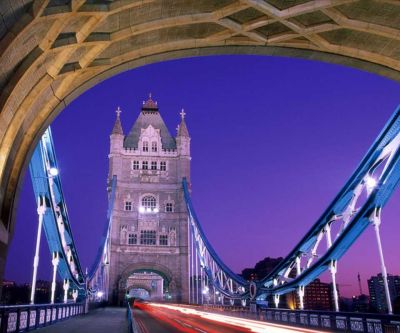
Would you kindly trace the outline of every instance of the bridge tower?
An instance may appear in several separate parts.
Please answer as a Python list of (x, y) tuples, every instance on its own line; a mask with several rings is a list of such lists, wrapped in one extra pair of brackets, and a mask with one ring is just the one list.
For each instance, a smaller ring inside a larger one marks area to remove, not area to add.
[(147, 101), (144, 101), (140, 113), (128, 135), (124, 136), (120, 118), (121, 109), (117, 109), (117, 117), (110, 138), (109, 170), (108, 179), (109, 185), (113, 176), (118, 177), (112, 219), (109, 269), (110, 273), (109, 281), (110, 299), (111, 303), (122, 303), (125, 296), (134, 286), (136, 276), (138, 284), (143, 278), (143, 274), (157, 274), (163, 278), (163, 298), (178, 302), (187, 302), (189, 285), (188, 268), (188, 214), (185, 205), (181, 178), (186, 177), (190, 183), (190, 138), (185, 122), (185, 112), (181, 111), (181, 121), (175, 138), (171, 135), (162, 118), (157, 104), (150, 95)]

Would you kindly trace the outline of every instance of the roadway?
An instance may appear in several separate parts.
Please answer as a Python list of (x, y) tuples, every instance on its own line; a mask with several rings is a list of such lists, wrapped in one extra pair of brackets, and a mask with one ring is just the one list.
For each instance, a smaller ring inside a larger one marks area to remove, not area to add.
[[(244, 333), (254, 332), (257, 333), (272, 333), (305, 332), (310, 333), (318, 331), (293, 327), (225, 315), (218, 313), (210, 313), (202, 310), (198, 307), (192, 307), (168, 304), (146, 303), (136, 303), (133, 311), (133, 315), (142, 333)], [(40, 329), (40, 333), (77, 333), (81, 332), (88, 333), (128, 333), (128, 323), (126, 315), (126, 308), (109, 307), (91, 310), (88, 314), (71, 318)]]
[(187, 333), (247, 333), (251, 332), (264, 333), (308, 332), (309, 333), (319, 331), (294, 327), (248, 319), (229, 316), (216, 313), (209, 313), (196, 308), (174, 305), (136, 302), (133, 311), (133, 315), (142, 333), (178, 333), (182, 332)]

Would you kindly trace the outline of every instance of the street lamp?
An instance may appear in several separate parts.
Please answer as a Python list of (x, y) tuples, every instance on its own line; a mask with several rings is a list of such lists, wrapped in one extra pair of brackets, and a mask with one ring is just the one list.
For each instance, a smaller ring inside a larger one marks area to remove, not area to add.
[(58, 169), (54, 167), (51, 167), (49, 170), (50, 175), (54, 177), (55, 175), (56, 177), (59, 173)]
[(366, 178), (365, 182), (368, 188), (371, 189), (375, 188), (377, 184), (377, 180), (374, 178), (368, 175)]

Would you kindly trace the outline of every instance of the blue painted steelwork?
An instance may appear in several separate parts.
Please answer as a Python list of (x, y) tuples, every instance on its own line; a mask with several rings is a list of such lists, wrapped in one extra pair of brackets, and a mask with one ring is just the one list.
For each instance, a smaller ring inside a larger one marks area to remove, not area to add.
[[(108, 210), (107, 213), (107, 222), (106, 222), (103, 234), (95, 261), (89, 272), (88, 276), (89, 286), (89, 292), (94, 295), (97, 300), (100, 298), (106, 300), (108, 299), (109, 277), (110, 252), (111, 230), (115, 197), (117, 182), (117, 177), (115, 174), (112, 179), (111, 186), (111, 190)], [(102, 292), (102, 297), (98, 297), (98, 292)]]
[(79, 290), (79, 296), (85, 296), (85, 277), (82, 271), (77, 251), (74, 242), (66, 204), (64, 199), (60, 177), (59, 175), (52, 175), (50, 171), (53, 168), (58, 169), (55, 151), (50, 128), (48, 128), (43, 135), (33, 154), (29, 167), (33, 186), (34, 193), (36, 198), (44, 198), (46, 205), (46, 211), (44, 215), (43, 224), (50, 251), (50, 253), (59, 252), (60, 260), (58, 267), (58, 272), (62, 279), (66, 279), (70, 281), (70, 288)]
[(112, 214), (114, 203), (117, 178), (114, 176), (110, 185), (111, 190), (107, 218), (103, 235), (96, 259), (88, 275), (86, 277), (81, 268), (76, 248), (74, 243), (61, 183), (60, 174), (52, 175), (50, 169), (58, 169), (54, 145), (50, 128), (48, 128), (43, 135), (33, 154), (30, 164), (30, 170), (33, 187), (36, 198), (44, 198), (46, 207), (47, 207), (43, 222), (45, 232), (50, 251), (51, 253), (58, 252), (60, 257), (60, 262), (58, 266), (58, 271), (62, 279), (66, 279), (70, 281), (70, 288), (79, 290), (80, 298), (89, 294), (98, 301), (103, 300), (108, 298), (109, 257), (110, 238), (110, 234), (112, 222)]
[[(343, 188), (319, 219), (310, 229), (299, 243), (279, 265), (267, 276), (253, 284), (254, 291), (250, 290), (250, 284), (241, 277), (230, 270), (218, 256), (207, 239), (202, 229), (192, 204), (186, 180), (182, 181), (187, 208), (190, 216), (189, 220), (192, 236), (196, 244), (200, 263), (214, 287), (226, 296), (232, 299), (254, 297), (284, 294), (305, 286), (311, 282), (340, 259), (368, 226), (374, 218), (380, 218), (380, 212), (391, 196), (398, 185), (400, 178), (400, 108), (398, 108)], [(219, 282), (212, 270), (214, 264), (228, 279), (245, 289), (240, 292), (233, 292)], [(332, 240), (331, 227), (341, 224), (337, 234)], [(325, 237), (327, 241), (326, 249), (321, 249), (320, 242)]]
[[(331, 262), (339, 260), (368, 226), (374, 214), (378, 216), (400, 182), (400, 108), (398, 108), (369, 150), (353, 174), (333, 201), (318, 220), (306, 234), (300, 242), (280, 264), (267, 276), (259, 282), (263, 292), (270, 294), (283, 294), (294, 290), (299, 286), (309, 284), (323, 272), (328, 269)], [(336, 238), (323, 254), (311, 253), (317, 259), (313, 265), (308, 264), (303, 267), (296, 278), (284, 278), (284, 272), (294, 268), (296, 259), (310, 254), (310, 249), (317, 244), (318, 236), (327, 232), (331, 225), (337, 221), (342, 222), (342, 226)], [(372, 177), (376, 183), (372, 188), (368, 188), (368, 182)], [(358, 208), (355, 202), (360, 201), (362, 192), (365, 197)]]
[[(219, 257), (205, 235), (193, 207), (186, 178), (182, 183), (186, 204), (189, 214), (190, 234), (196, 245), (197, 253), (201, 268), (206, 274), (209, 284), (223, 295), (233, 300), (284, 294), (307, 285), (327, 269), (336, 269), (336, 264), (371, 222), (380, 218), (380, 213), (398, 185), (400, 178), (400, 107), (394, 114), (373, 144), (353, 174), (333, 201), (299, 243), (273, 271), (261, 280), (250, 283), (230, 270)], [(36, 197), (44, 197), (48, 208), (44, 217), (44, 226), (51, 253), (57, 250), (60, 254), (59, 274), (65, 279), (70, 279), (73, 289), (78, 289), (82, 295), (85, 291), (85, 278), (82, 272), (73, 239), (59, 176), (51, 176), (50, 168), (58, 168), (50, 129), (47, 129), (33, 155), (30, 167), (32, 180)], [(111, 188), (111, 198), (107, 218), (107, 222), (102, 242), (96, 261), (89, 274), (90, 290), (101, 291), (107, 298), (108, 290), (109, 250), (110, 232), (117, 177), (113, 177)], [(331, 227), (340, 225), (337, 235), (332, 238)], [(327, 244), (326, 248), (321, 249), (320, 244), (325, 237)]]

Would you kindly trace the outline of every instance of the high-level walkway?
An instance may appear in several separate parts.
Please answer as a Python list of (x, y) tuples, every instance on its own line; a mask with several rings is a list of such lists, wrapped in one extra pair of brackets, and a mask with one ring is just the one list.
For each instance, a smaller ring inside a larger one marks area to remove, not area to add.
[(40, 333), (75, 333), (79, 332), (90, 333), (128, 333), (128, 322), (126, 314), (126, 308), (110, 307), (101, 308), (90, 311), (87, 315), (84, 315), (57, 323), (51, 326), (40, 329)]

